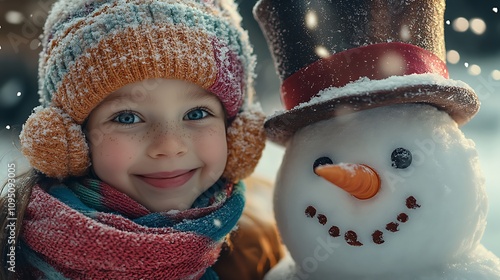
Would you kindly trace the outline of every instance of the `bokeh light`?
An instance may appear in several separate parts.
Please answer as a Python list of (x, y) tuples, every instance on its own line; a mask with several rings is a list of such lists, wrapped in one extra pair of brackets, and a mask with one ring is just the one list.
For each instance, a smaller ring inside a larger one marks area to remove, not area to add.
[(469, 26), (469, 21), (463, 17), (457, 17), (453, 22), (452, 26), (455, 31), (460, 32), (464, 32), (468, 30)]
[(452, 64), (457, 64), (460, 60), (460, 54), (455, 50), (449, 50), (446, 55), (447, 61)]
[(5, 15), (5, 19), (8, 23), (13, 24), (21, 24), (23, 21), (23, 16), (20, 12), (16, 11), (8, 11)]
[(314, 29), (317, 27), (318, 23), (318, 19), (315, 11), (311, 10), (309, 11), (308, 11), (305, 17), (305, 19), (306, 27), (310, 29)]
[(495, 71), (494, 69), (491, 73), (491, 77), (495, 80), (500, 80), (500, 70), (495, 69)]
[(328, 57), (330, 54), (330, 52), (323, 46), (318, 46), (315, 48), (315, 52), (319, 57), (324, 58)]
[(473, 64), (468, 67), (468, 73), (473, 76), (477, 76), (480, 75), (481, 71), (481, 70), (480, 66), (476, 65), (477, 64)]
[(394, 52), (387, 52), (380, 57), (379, 66), (382, 73), (387, 76), (400, 75), (402, 75), (406, 70), (406, 64), (405, 60), (401, 55), (401, 54)]
[(486, 30), (486, 24), (483, 19), (478, 18), (474, 18), (470, 20), (470, 27), (472, 32), (478, 35), (482, 35)]

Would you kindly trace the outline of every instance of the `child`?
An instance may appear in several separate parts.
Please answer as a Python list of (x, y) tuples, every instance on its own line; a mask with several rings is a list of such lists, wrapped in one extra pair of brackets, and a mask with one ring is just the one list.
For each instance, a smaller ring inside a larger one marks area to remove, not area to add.
[[(7, 222), (17, 218), (14, 230), (2, 232), (2, 278), (85, 279), (214, 279), (222, 278), (260, 279), (281, 256), (274, 228), (251, 213), (245, 213), (234, 236), (227, 239), (243, 213), (245, 186), (239, 181), (251, 173), (260, 157), (265, 139), (262, 129), (263, 115), (251, 101), (254, 60), (246, 33), (240, 26), (241, 19), (231, 0), (187, 0), (183, 1), (123, 0), (92, 1), (62, 0), (55, 4), (46, 22), (39, 68), (39, 86), (42, 105), (29, 117), (20, 136), (22, 151), (35, 169), (5, 186), (15, 187), (15, 215), (3, 194), (1, 202), (2, 226), (7, 227)], [(15, 252), (14, 263), (10, 253)]]

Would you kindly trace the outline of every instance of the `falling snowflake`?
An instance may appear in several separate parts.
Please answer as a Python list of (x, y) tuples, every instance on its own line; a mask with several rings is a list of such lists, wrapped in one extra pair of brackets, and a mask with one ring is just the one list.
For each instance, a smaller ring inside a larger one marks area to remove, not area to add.
[(21, 92), (17, 92), (17, 95), (18, 97), (21, 96), (22, 93)]
[(10, 129), (10, 125), (7, 125), (6, 128), (7, 129), (9, 130)]
[(41, 44), (41, 41), (37, 39), (35, 39), (31, 41), (30, 44), (30, 48), (33, 50), (37, 49)]
[(492, 8), (493, 12), (498, 13), (498, 7), (494, 7)]
[(214, 224), (216, 227), (220, 227), (221, 225), (221, 221), (218, 219), (214, 219)]

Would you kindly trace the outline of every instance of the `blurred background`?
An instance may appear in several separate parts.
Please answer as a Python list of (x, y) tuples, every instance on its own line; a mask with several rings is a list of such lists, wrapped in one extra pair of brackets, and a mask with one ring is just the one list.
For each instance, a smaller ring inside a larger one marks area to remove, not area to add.
[[(447, 52), (447, 61), (451, 78), (464, 81), (474, 88), (482, 103), (480, 112), (467, 124), (461, 127), (465, 134), (475, 142), (479, 153), (481, 164), (487, 180), (486, 186), (490, 201), (490, 210), (488, 218), (488, 225), (483, 241), (486, 247), (500, 257), (500, 77), (500, 0), (448, 0), (445, 16), (445, 37)], [(28, 166), (19, 153), (17, 140), (22, 124), (30, 114), (31, 109), (38, 104), (37, 86), (37, 72), (38, 54), (41, 50), (39, 38), (48, 11), (54, 0), (0, 0), (0, 178), (5, 178), (8, 163), (15, 162), (20, 169)], [(252, 8), (257, 0), (237, 0), (243, 17), (243, 25), (248, 31), (258, 59), (256, 86), (256, 92), (265, 112), (269, 115), (282, 108), (279, 98), (280, 82), (275, 70), (267, 45), (258, 25), (252, 14)], [(284, 150), (269, 142), (256, 173), (273, 181)]]

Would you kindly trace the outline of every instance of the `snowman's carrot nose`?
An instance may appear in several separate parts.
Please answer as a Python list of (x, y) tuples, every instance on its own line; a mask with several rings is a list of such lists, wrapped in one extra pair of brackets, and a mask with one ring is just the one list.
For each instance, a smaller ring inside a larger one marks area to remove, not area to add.
[(380, 188), (380, 179), (376, 171), (367, 165), (361, 164), (338, 164), (334, 165), (321, 165), (313, 169), (315, 173), (359, 199), (368, 199), (376, 195)]

